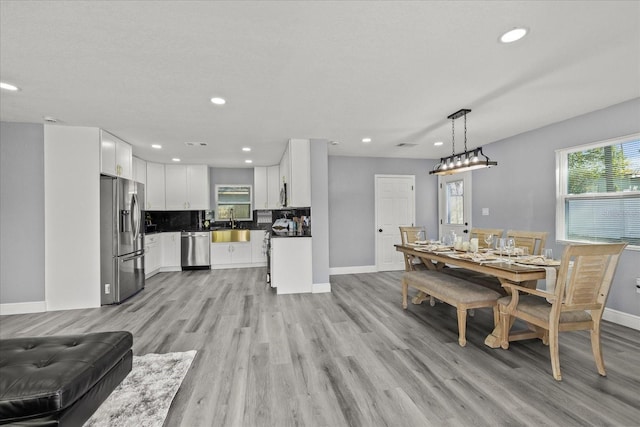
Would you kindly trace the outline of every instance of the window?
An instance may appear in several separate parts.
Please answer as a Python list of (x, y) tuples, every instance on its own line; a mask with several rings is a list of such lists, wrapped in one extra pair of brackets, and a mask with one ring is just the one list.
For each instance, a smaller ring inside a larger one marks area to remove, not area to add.
[(252, 220), (252, 208), (251, 204), (252, 196), (252, 185), (215, 185), (216, 205), (216, 220), (230, 220), (233, 212), (233, 217), (237, 220)]
[(629, 136), (557, 151), (556, 157), (557, 175), (557, 197), (556, 234), (559, 240), (582, 242), (627, 242), (636, 249), (640, 251), (640, 133)]
[(446, 218), (447, 224), (453, 224), (460, 225), (464, 223), (464, 183), (464, 180), (446, 182)]

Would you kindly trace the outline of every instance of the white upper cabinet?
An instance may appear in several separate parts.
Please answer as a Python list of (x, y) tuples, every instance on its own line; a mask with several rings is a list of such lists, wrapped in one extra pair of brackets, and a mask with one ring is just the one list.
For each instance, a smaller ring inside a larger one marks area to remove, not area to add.
[(306, 139), (291, 139), (280, 164), (280, 173), (286, 181), (287, 185), (287, 206), (296, 207), (307, 207), (311, 206), (311, 190), (310, 167), (310, 141)]
[(165, 165), (165, 176), (166, 210), (205, 210), (210, 209), (209, 175), (207, 165)]
[(187, 202), (187, 169), (185, 165), (165, 165), (165, 183), (166, 205), (166, 210), (184, 210), (188, 209)]
[(106, 131), (100, 130), (101, 147), (100, 151), (101, 173), (108, 175), (132, 179), (132, 148), (129, 144)]
[(267, 167), (267, 207), (271, 209), (281, 207), (280, 202), (280, 193), (281, 181), (279, 169), (279, 165), (275, 165), (273, 166)]
[(280, 188), (281, 182), (279, 165), (275, 165), (268, 167), (258, 167), (254, 168), (254, 209), (276, 209), (280, 207)]
[(254, 167), (254, 202), (253, 209), (263, 209), (268, 208), (268, 182), (267, 167)]
[(211, 209), (210, 200), (210, 192), (209, 169), (207, 165), (192, 165), (187, 167), (187, 197), (189, 205), (189, 209), (194, 210), (207, 210)]
[[(290, 159), (290, 144), (288, 143), (281, 159), (279, 166), (279, 188), (283, 188), (283, 184), (286, 183), (287, 189), (287, 194), (285, 206), (292, 206), (290, 202), (290, 193), (291, 195), (290, 186), (290, 172), (291, 168)], [(281, 201), (280, 204), (284, 204)]]
[(146, 199), (145, 210), (165, 210), (165, 165), (156, 163), (147, 162), (147, 174), (146, 178), (147, 182), (145, 188), (145, 193)]
[(295, 207), (311, 207), (310, 154), (310, 141), (306, 139), (290, 139), (281, 159), (280, 164), (268, 167), (254, 167), (254, 209), (274, 209), (282, 207), (283, 202), (279, 196), (283, 187), (283, 183), (287, 184), (286, 206)]
[(133, 156), (133, 162), (132, 179), (135, 181), (146, 185), (146, 173), (147, 175), (146, 166), (146, 161)]

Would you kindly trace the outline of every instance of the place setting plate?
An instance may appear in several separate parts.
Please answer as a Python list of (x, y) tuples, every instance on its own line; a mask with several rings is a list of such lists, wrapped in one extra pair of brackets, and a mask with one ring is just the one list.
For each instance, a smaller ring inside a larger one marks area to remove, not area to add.
[(550, 259), (546, 259), (541, 256), (528, 256), (530, 257), (518, 258), (515, 260), (517, 263), (522, 264), (536, 266), (558, 266), (561, 264), (560, 260)]

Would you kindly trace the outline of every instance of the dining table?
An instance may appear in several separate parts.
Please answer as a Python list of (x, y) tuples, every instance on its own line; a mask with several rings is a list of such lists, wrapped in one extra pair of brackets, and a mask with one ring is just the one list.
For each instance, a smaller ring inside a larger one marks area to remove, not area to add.
[[(454, 248), (437, 244), (425, 243), (411, 243), (395, 245), (397, 251), (401, 252), (410, 259), (419, 259), (426, 269), (441, 271), (446, 268), (462, 268), (472, 272), (479, 273), (497, 278), (501, 285), (511, 283), (530, 288), (536, 288), (538, 280), (549, 280), (551, 275), (555, 280), (555, 270), (560, 261), (548, 260), (538, 256), (509, 256), (486, 249), (475, 252), (456, 250)], [(499, 322), (485, 340), (485, 345), (494, 348), (500, 347), (501, 327)], [(509, 341), (514, 341), (536, 337), (537, 333), (532, 326), (529, 330), (509, 334)], [(411, 301), (418, 305), (430, 297), (420, 291)], [(415, 270), (417, 265), (413, 262), (407, 262), (408, 268)]]

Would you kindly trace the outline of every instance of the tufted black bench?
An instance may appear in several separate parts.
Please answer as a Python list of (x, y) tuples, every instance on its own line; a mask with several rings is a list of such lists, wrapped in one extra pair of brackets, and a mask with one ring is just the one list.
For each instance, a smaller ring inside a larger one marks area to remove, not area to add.
[(130, 332), (119, 331), (76, 335), (2, 339), (0, 343), (0, 424), (32, 426), (82, 426), (132, 369), (132, 336)]

